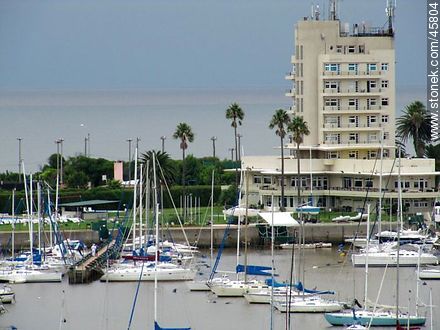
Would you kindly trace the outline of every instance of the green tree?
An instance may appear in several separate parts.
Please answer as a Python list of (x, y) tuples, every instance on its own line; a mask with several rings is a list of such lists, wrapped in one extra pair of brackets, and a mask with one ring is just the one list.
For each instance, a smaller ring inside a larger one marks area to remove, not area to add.
[(410, 137), (413, 141), (414, 149), (418, 158), (423, 157), (425, 150), (425, 143), (430, 140), (430, 117), (424, 104), (419, 101), (414, 101), (405, 108), (402, 115), (397, 120), (397, 134), (405, 144)]
[[(226, 119), (231, 119), (231, 125), (234, 129), (235, 147), (235, 160), (238, 161), (238, 156), (239, 152), (238, 147), (238, 142), (237, 129), (238, 125), (242, 126), (242, 121), (244, 118), (244, 113), (241, 107), (236, 103), (232, 103), (226, 111)], [(236, 181), (237, 187), (239, 184), (239, 180), (238, 171), (236, 171)]]
[(153, 177), (153, 153), (156, 160), (155, 168), (156, 166), (156, 174), (160, 181), (168, 185), (172, 184), (175, 180), (175, 173), (176, 169), (172, 160), (167, 152), (157, 151), (155, 150), (151, 150), (141, 154), (140, 160), (144, 167), (144, 173), (146, 173), (148, 167), (148, 175), (151, 181)]
[(288, 126), (287, 130), (292, 133), (292, 138), (296, 145), (297, 169), (297, 199), (298, 207), (301, 203), (300, 188), (301, 184), (300, 175), (300, 144), (303, 143), (304, 136), (310, 135), (310, 133), (307, 122), (303, 118), (299, 116), (294, 116)]
[(279, 109), (275, 111), (269, 124), (269, 128), (272, 129), (276, 128), (275, 134), (280, 137), (281, 162), (281, 196), (280, 207), (281, 211), (285, 211), (284, 194), (284, 138), (286, 134), (286, 128), (290, 122), (290, 118), (286, 111), (282, 109)]

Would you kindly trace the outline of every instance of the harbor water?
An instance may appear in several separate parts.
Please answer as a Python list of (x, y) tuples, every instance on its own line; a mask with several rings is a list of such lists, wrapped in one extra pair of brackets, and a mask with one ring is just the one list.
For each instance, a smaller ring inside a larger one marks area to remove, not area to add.
[[(154, 311), (154, 282), (142, 282), (139, 287), (138, 296), (134, 303), (138, 283), (114, 283), (96, 282), (84, 285), (69, 285), (66, 277), (62, 283), (28, 284), (11, 285), (16, 293), (16, 304), (5, 305), (7, 312), (0, 317), (0, 328), (5, 328), (12, 325), (21, 330), (46, 329), (90, 329), (99, 330), (127, 329), (131, 318), (131, 329), (153, 329)], [(190, 292), (185, 282), (159, 282), (158, 291), (157, 318), (161, 327), (183, 327), (190, 326), (196, 330), (253, 329), (271, 329), (271, 312), (270, 305), (249, 305), (244, 298), (219, 298), (209, 292)], [(338, 252), (334, 249), (305, 250), (305, 287), (336, 291), (335, 299), (350, 302), (354, 297), (363, 304), (364, 294), (364, 268), (353, 268), (349, 260), (343, 262)], [(396, 268), (369, 268), (368, 297), (373, 303), (377, 299), (380, 304), (396, 305)], [(411, 313), (415, 313), (416, 293), (416, 268), (399, 268), (400, 287), (399, 294), (399, 304), (404, 311), (409, 305)], [(291, 329), (343, 329), (330, 326), (325, 320), (323, 314), (291, 314)], [(291, 250), (275, 250), (275, 266), (278, 274), (277, 281), (287, 280), (290, 269)], [(432, 288), (434, 305), (438, 304), (438, 293), (440, 289), (440, 281), (422, 281), (419, 287), (420, 304), (429, 304), (429, 292)], [(251, 250), (248, 254), (248, 264), (271, 265), (270, 249), (264, 250)], [(430, 323), (431, 313), (429, 307), (419, 308), (419, 314), (427, 316), (425, 329), (440, 329), (440, 318), (438, 307), (434, 307), (432, 328)], [(235, 249), (229, 249), (224, 252), (218, 270), (231, 271), (235, 268), (236, 254)], [(285, 315), (275, 310), (273, 314), (273, 329), (285, 329)], [(202, 267), (200, 271), (207, 275), (210, 271), (209, 267)], [(205, 262), (210, 263), (207, 257)]]

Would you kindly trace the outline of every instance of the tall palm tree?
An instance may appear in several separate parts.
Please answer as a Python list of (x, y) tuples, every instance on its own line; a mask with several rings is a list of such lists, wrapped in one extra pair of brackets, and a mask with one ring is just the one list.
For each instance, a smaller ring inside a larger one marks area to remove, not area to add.
[(397, 134), (405, 144), (410, 137), (412, 139), (417, 158), (424, 157), (425, 147), (425, 143), (430, 140), (430, 117), (424, 104), (419, 101), (415, 101), (405, 107), (402, 116), (397, 119)]
[[(238, 147), (237, 130), (237, 126), (241, 126), (242, 122), (244, 118), (244, 113), (241, 107), (236, 103), (232, 103), (226, 111), (226, 119), (232, 119), (231, 125), (234, 129), (235, 147), (235, 160), (238, 161), (238, 154), (239, 152)], [(238, 187), (239, 183), (238, 171), (236, 171), (236, 183)]]
[(187, 124), (183, 122), (178, 124), (174, 133), (173, 136), (174, 139), (180, 139), (180, 147), (182, 150), (182, 186), (185, 187), (185, 152), (188, 147), (188, 143), (190, 143), (194, 141), (194, 134), (192, 131), (191, 127)]
[(295, 115), (291, 121), (288, 125), (287, 130), (292, 133), (292, 137), (293, 141), (297, 144), (296, 152), (297, 162), (297, 199), (298, 207), (301, 203), (300, 188), (300, 149), (300, 145), (303, 141), (304, 136), (309, 135), (310, 133), (307, 122), (301, 117)]
[(286, 134), (286, 128), (290, 122), (290, 118), (286, 111), (282, 109), (279, 109), (275, 111), (270, 122), (269, 127), (271, 129), (277, 128), (275, 132), (280, 138), (281, 156), (281, 198), (280, 207), (281, 211), (285, 211), (284, 194), (284, 145), (283, 141)]
[(155, 156), (156, 162), (155, 167), (156, 165), (156, 172), (159, 178), (161, 183), (165, 183), (168, 185), (173, 182), (174, 182), (175, 178), (175, 170), (174, 165), (168, 153), (156, 150), (150, 150), (141, 154), (140, 159), (141, 163), (145, 165), (144, 166), (145, 171), (147, 171), (147, 163), (148, 165), (148, 174), (149, 178), (153, 178), (153, 153)]

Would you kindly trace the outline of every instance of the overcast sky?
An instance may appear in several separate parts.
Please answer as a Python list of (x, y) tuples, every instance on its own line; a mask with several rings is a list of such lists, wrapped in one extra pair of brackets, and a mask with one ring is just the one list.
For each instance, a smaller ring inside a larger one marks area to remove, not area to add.
[[(287, 87), (283, 77), (290, 69), (290, 57), (293, 51), (293, 31), (295, 22), (310, 13), (311, 3), (320, 4), (323, 16), (327, 15), (329, 1), (283, 0), (71, 0), (0, 0), (0, 89), (115, 89), (188, 88), (220, 88)], [(396, 15), (397, 35), (396, 39), (398, 80), (399, 86), (424, 86), (425, 61), (425, 1), (399, 0)], [(340, 0), (339, 13), (342, 22), (359, 23), (363, 21), (372, 26), (383, 26), (386, 22), (385, 10), (386, 0)]]

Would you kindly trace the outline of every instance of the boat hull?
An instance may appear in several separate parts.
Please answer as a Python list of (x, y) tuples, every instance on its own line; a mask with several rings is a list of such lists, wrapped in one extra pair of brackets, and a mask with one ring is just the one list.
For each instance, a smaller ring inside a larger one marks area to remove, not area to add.
[(420, 271), (419, 276), (420, 279), (440, 279), (440, 269), (426, 269)]
[[(399, 258), (399, 266), (416, 267), (420, 261), (420, 265), (434, 265), (438, 264), (438, 260), (436, 256), (428, 254), (422, 254), (419, 262), (419, 257), (418, 252), (410, 255), (405, 255), (401, 254)], [(371, 266), (383, 267), (386, 266), (397, 266), (397, 254), (377, 253), (368, 253), (368, 265)], [(367, 253), (361, 253), (359, 254), (352, 254), (352, 261), (353, 265), (357, 267), (362, 267), (366, 265), (367, 259)]]
[[(301, 298), (299, 299), (293, 299), (290, 304), (290, 308), (289, 311), (292, 313), (320, 313), (337, 312), (342, 310), (343, 306), (339, 302), (321, 299), (319, 298), (307, 298), (303, 299)], [(284, 313), (288, 312), (288, 308), (288, 304), (284, 303), (275, 303), (275, 308)]]
[[(356, 320), (354, 317), (352, 312), (332, 313), (327, 313), (324, 315), (326, 320), (332, 325), (337, 326), (342, 326), (346, 325), (355, 324), (368, 325), (371, 321), (371, 326), (396, 326), (396, 314), (386, 312), (374, 313), (366, 311), (362, 311), (356, 312)], [(419, 326), (424, 325), (426, 321), (425, 317), (414, 316), (400, 315), (398, 319), (400, 324), (408, 324), (411, 326)]]
[(152, 269), (144, 269), (141, 276), (141, 270), (124, 269), (120, 269), (122, 270), (109, 271), (102, 276), (100, 280), (102, 281), (117, 282), (144, 281), (154, 281), (157, 272), (157, 281), (189, 281), (194, 279), (195, 275), (195, 271), (188, 269), (178, 269), (166, 270), (160, 269), (156, 272)]

